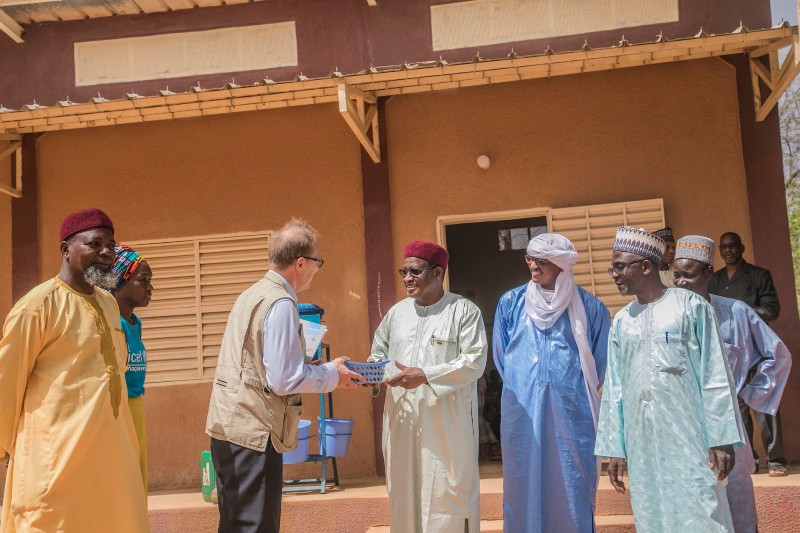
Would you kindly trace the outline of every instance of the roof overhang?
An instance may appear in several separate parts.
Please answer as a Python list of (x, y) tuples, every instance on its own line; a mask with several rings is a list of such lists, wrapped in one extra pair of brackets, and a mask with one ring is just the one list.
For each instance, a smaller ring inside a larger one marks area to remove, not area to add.
[(707, 35), (702, 32), (692, 38), (669, 40), (662, 37), (651, 43), (632, 44), (623, 39), (616, 47), (593, 49), (586, 43), (581, 51), (554, 53), (548, 48), (543, 54), (532, 56), (518, 56), (512, 52), (507, 59), (487, 60), (477, 57), (470, 63), (451, 64), (441, 61), (374, 68), (354, 75), (343, 75), (337, 72), (326, 78), (310, 79), (300, 75), (294, 81), (276, 82), (269, 80), (249, 86), (230, 85), (216, 89), (194, 88), (188, 93), (175, 93), (165, 90), (154, 96), (129, 95), (125, 99), (111, 100), (96, 98), (87, 103), (62, 102), (50, 107), (31, 104), (20, 110), (0, 109), (0, 132), (19, 134), (126, 124), (339, 102), (339, 85), (345, 84), (372, 98), (376, 97), (455, 89), (566, 75), (676, 62), (775, 49), (797, 42), (798, 28), (783, 24), (775, 28), (753, 31), (741, 27), (729, 34)]

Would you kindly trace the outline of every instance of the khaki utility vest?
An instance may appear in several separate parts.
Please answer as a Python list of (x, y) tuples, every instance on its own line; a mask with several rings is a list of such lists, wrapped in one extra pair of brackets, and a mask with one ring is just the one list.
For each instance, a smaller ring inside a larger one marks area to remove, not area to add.
[[(277, 301), (288, 300), (294, 302), (279, 276), (269, 271), (266, 276), (244, 291), (237, 299), (229, 316), (223, 337), (213, 385), (206, 427), (206, 433), (213, 438), (226, 441), (254, 450), (264, 452), (271, 436), (272, 445), (280, 453), (291, 451), (297, 447), (297, 432), (302, 405), (299, 395), (279, 396), (269, 390), (262, 357), (263, 349), (264, 319), (271, 308)], [(298, 333), (304, 354), (305, 344), (301, 327)]]

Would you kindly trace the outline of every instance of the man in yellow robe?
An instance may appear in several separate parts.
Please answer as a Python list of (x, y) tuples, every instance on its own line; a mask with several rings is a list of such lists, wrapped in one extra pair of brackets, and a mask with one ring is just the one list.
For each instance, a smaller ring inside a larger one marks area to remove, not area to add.
[(68, 215), (61, 224), (62, 267), (58, 276), (37, 286), (16, 303), (6, 319), (0, 344), (0, 456), (10, 455), (0, 525), (1, 533), (101, 533), (139, 533), (149, 531), (146, 498), (142, 489), (136, 436), (127, 402), (125, 381), (122, 377), (127, 359), (125, 336), (119, 328), (119, 309), (111, 293), (94, 287), (108, 286), (110, 270), (115, 258), (113, 224), (106, 214), (97, 209), (88, 209)]

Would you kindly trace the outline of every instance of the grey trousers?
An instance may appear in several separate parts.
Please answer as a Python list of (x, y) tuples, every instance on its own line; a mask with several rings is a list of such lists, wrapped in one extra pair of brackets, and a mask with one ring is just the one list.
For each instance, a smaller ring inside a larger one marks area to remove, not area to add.
[(218, 533), (280, 533), (281, 502), (283, 482), (282, 474), (283, 466), (282, 455), (269, 443), (265, 452), (259, 452), (224, 441), (211, 438), (212, 461), (215, 469), (220, 519)]
[[(760, 433), (767, 457), (768, 468), (780, 466), (785, 467), (786, 461), (783, 447), (780, 415), (779, 411), (773, 416), (755, 411), (752, 411)], [(754, 426), (749, 407), (740, 402), (740, 410), (744, 427), (752, 444), (753, 440)], [(759, 462), (759, 457), (753, 446), (753, 456), (757, 466)]]

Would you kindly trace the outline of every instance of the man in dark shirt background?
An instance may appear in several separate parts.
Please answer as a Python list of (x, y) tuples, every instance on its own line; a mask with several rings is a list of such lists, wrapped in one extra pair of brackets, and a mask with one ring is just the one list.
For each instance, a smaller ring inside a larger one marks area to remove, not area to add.
[[(720, 237), (719, 246), (720, 254), (726, 265), (714, 273), (709, 285), (709, 293), (743, 301), (756, 311), (763, 320), (768, 323), (777, 319), (780, 313), (780, 306), (777, 293), (769, 270), (748, 263), (742, 258), (745, 248), (738, 233), (728, 232)], [(773, 416), (755, 412), (754, 414), (767, 455), (769, 476), (783, 476), (787, 474), (785, 457), (783, 452), (780, 412)], [(753, 437), (753, 423), (748, 406), (740, 401), (740, 407), (743, 423), (752, 443)], [(756, 471), (758, 471), (759, 459), (754, 446), (753, 452), (756, 463)]]

